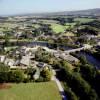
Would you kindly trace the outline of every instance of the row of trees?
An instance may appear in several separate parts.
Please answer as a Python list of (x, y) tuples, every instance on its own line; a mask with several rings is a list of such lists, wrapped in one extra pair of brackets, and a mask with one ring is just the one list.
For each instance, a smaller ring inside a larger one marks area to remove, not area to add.
[(9, 67), (4, 65), (5, 64), (0, 63), (0, 83), (7, 83), (8, 82), (15, 83), (26, 82), (24, 83), (29, 82), (35, 82), (33, 81), (40, 82), (44, 82), (52, 80), (51, 79), (52, 73), (51, 75), (51, 71), (52, 70), (48, 69), (45, 68), (40, 71), (40, 69), (38, 69), (39, 78), (37, 79), (34, 78), (34, 76), (37, 70), (33, 68), (29, 68), (25, 70), (17, 70), (19, 69), (14, 70), (10, 70), (10, 68)]
[(100, 86), (99, 83), (100, 85), (100, 72), (93, 66), (88, 63), (84, 57), (83, 57), (80, 59), (82, 63), (83, 64), (79, 65), (79, 70), (80, 68), (79, 72), (83, 78), (87, 81), (96, 92), (100, 98), (100, 89), (99, 91)]
[[(91, 85), (82, 75), (80, 70), (77, 70), (73, 69), (75, 70), (70, 70), (70, 68), (67, 63), (66, 61), (60, 61), (58, 64), (58, 65), (62, 70), (58, 73), (57, 74), (57, 78), (58, 76), (60, 80), (63, 81), (66, 93), (69, 99), (70, 100), (83, 100), (87, 99), (88, 100), (96, 100), (98, 99), (98, 95), (97, 95), (96, 91)], [(89, 79), (94, 76), (95, 72), (92, 71), (90, 76), (89, 77), (87, 73), (86, 75), (85, 73), (86, 77), (88, 76)]]
[(17, 71), (12, 71), (4, 72), (0, 72), (0, 83), (14, 82), (19, 83), (19, 82), (23, 82), (24, 80), (24, 73), (22, 71), (16, 70)]

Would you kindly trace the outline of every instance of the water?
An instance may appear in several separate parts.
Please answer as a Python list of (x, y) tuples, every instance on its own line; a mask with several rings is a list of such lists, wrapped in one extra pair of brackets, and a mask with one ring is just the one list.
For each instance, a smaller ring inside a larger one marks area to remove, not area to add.
[(85, 56), (88, 62), (94, 66), (98, 69), (100, 69), (100, 60), (96, 59), (92, 54), (89, 54), (85, 52), (80, 52), (79, 55)]
[(69, 50), (74, 49), (68, 46), (63, 45), (51, 44), (47, 42), (44, 42), (35, 41), (31, 42), (20, 42), (14, 45), (23, 46), (37, 46), (35, 45), (47, 47), (52, 49), (56, 48), (54, 49), (61, 48), (65, 50)]

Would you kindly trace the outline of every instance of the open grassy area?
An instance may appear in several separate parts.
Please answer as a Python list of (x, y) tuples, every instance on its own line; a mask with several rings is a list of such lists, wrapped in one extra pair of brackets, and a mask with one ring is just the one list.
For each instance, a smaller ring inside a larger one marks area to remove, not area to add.
[(75, 34), (71, 32), (67, 32), (62, 35), (66, 36), (75, 36)]
[(51, 24), (51, 27), (55, 33), (64, 32), (64, 30), (67, 28), (65, 26), (58, 24)]
[(30, 83), (22, 84), (24, 83), (18, 84), (13, 84), (11, 88), (7, 89), (1, 89), (0, 92), (0, 100), (61, 100), (61, 98), (57, 87), (55, 83), (53, 82), (46, 82), (42, 83)]
[(73, 28), (76, 23), (66, 23), (66, 25), (65, 26), (60, 24), (56, 24), (55, 23), (51, 24), (51, 27), (55, 33), (63, 32), (67, 29), (69, 28)]
[(82, 23), (90, 22), (94, 20), (95, 19), (89, 18), (75, 18), (74, 21), (80, 21)]
[(32, 26), (36, 28), (39, 28), (41, 26), (38, 24), (33, 24)]
[(43, 19), (45, 20), (39, 20), (45, 24), (52, 24), (55, 23), (56, 24), (60, 21), (53, 20), (49, 20)]

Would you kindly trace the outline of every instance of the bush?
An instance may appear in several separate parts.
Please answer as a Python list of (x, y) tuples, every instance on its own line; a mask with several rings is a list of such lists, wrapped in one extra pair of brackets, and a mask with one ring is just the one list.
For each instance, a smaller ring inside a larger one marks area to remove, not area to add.
[(97, 73), (95, 68), (91, 65), (85, 64), (87, 65), (81, 65), (80, 68), (80, 72), (84, 79), (86, 79), (89, 83), (93, 82), (95, 77), (96, 77), (96, 73)]
[(21, 71), (17, 70), (15, 71), (10, 71), (9, 74), (9, 81), (12, 82), (17, 82), (17, 83), (25, 81), (24, 80), (24, 73)]
[(5, 72), (9, 71), (9, 67), (5, 65), (2, 63), (0, 63), (0, 72)]
[(30, 82), (30, 79), (28, 77), (23, 79), (25, 80), (22, 82), (26, 83)]
[(81, 56), (80, 58), (79, 56), (80, 61), (83, 65), (88, 63), (86, 57), (85, 56)]
[(8, 72), (0, 72), (0, 83), (3, 83), (8, 82)]
[(50, 81), (51, 79), (51, 71), (47, 70), (48, 69), (43, 69), (40, 74), (41, 76), (42, 78), (43, 76), (43, 80), (46, 81)]
[(64, 73), (63, 77), (65, 78), (64, 82), (68, 84), (68, 86), (70, 86), (73, 92), (75, 92), (76, 95), (80, 97), (80, 100), (85, 100), (83, 99), (92, 100), (89, 98), (94, 98), (94, 100), (98, 98), (97, 97), (95, 94), (96, 94), (95, 90), (93, 94), (93, 92), (90, 91), (92, 91), (91, 86), (80, 76), (82, 75), (77, 72), (70, 71), (69, 67), (67, 66), (69, 65), (64, 62), (60, 63), (62, 64), (62, 66), (64, 69), (63, 73)]
[(79, 100), (77, 96), (76, 95), (69, 86), (65, 83), (64, 85), (65, 89), (65, 93), (67, 94), (68, 100)]
[(44, 82), (44, 78), (40, 76), (39, 79), (36, 80), (36, 82)]

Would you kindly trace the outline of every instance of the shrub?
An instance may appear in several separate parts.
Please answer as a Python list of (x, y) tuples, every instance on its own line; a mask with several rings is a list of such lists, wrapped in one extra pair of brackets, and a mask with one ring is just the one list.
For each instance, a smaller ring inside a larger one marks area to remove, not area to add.
[(24, 73), (22, 71), (18, 70), (14, 71), (10, 71), (9, 74), (9, 81), (11, 82), (15, 82), (20, 83), (18, 82), (23, 82), (24, 78)]
[(0, 72), (5, 72), (9, 71), (9, 67), (5, 65), (2, 63), (0, 63)]
[(43, 69), (41, 72), (41, 76), (42, 76), (44, 81), (50, 81), (51, 79), (51, 71), (47, 70), (48, 69)]
[(8, 82), (8, 72), (0, 72), (0, 83), (3, 83)]

